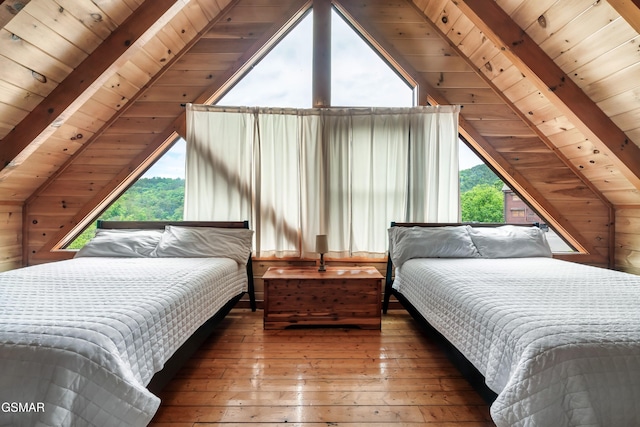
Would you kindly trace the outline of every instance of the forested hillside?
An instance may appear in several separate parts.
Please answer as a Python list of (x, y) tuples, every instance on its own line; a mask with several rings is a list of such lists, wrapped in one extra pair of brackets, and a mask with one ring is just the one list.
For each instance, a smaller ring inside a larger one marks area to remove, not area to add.
[(480, 164), (468, 169), (462, 170), (459, 172), (460, 182), (460, 190), (461, 194), (466, 192), (481, 184), (486, 184), (502, 191), (503, 183), (497, 175), (485, 164)]
[[(176, 178), (155, 178), (141, 178), (135, 183), (121, 196), (101, 215), (99, 219), (108, 220), (183, 220), (184, 194), (184, 179)], [(67, 247), (74, 249), (82, 247), (94, 234), (96, 227), (95, 222)]]
[(100, 219), (121, 220), (182, 220), (183, 216), (184, 194), (185, 179), (161, 178), (155, 177), (153, 178), (141, 178), (134, 184), (115, 202), (105, 212)]

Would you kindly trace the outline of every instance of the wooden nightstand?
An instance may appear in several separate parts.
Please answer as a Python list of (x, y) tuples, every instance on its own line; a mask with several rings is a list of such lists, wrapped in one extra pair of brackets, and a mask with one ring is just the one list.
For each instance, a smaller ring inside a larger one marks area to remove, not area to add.
[(383, 277), (374, 267), (327, 267), (327, 271), (319, 273), (316, 267), (270, 267), (263, 276), (265, 296), (264, 329), (281, 329), (292, 326), (314, 326), (318, 325), (333, 326), (357, 326), (364, 329), (381, 329), (381, 289)]

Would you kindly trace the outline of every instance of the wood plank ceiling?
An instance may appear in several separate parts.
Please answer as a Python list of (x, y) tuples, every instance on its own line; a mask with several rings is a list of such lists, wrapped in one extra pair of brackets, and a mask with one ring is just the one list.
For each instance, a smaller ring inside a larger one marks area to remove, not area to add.
[[(406, 79), (419, 87), (420, 103), (462, 104), (461, 133), (474, 149), (549, 221), (552, 226), (583, 252), (583, 261), (640, 271), (640, 234), (632, 228), (640, 222), (640, 68), (640, 0), (541, 0), (536, 2), (521, 0), (334, 0), (333, 4)], [(0, 204), (21, 204), (23, 260), (28, 264), (69, 256), (55, 250), (74, 227), (85, 224), (169, 146), (175, 135), (184, 133), (184, 102), (215, 102), (313, 3), (309, 0), (31, 0), (7, 0), (0, 7)]]

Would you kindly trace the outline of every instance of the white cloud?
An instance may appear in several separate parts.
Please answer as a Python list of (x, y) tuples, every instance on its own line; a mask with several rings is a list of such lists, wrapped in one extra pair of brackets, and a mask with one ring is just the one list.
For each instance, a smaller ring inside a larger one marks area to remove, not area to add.
[(143, 177), (146, 178), (158, 177), (177, 178), (185, 178), (185, 172), (186, 141), (180, 138), (161, 158), (157, 160), (155, 164), (144, 173)]
[(464, 142), (460, 141), (459, 146), (459, 169), (462, 170), (469, 169), (484, 162), (470, 149), (467, 146)]
[(311, 30), (312, 22), (311, 15), (308, 15), (279, 43), (243, 78), (219, 101), (217, 105), (232, 106), (251, 106), (308, 108), (311, 104), (311, 75), (312, 53), (310, 49), (312, 37)]
[(412, 90), (361, 37), (356, 34), (353, 30), (344, 20), (334, 13), (332, 23), (333, 38), (332, 43), (332, 104), (339, 106), (367, 106), (408, 107), (412, 106), (413, 99)]

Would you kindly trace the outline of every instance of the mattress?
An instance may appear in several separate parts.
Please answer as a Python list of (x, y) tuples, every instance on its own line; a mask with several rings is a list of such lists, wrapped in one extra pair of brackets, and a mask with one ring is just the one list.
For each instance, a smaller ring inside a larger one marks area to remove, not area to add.
[(497, 426), (640, 426), (640, 293), (640, 276), (548, 258), (469, 259), (416, 259), (408, 261), (396, 271), (395, 288), (484, 375), (488, 387), (498, 394), (491, 407), (491, 415)]
[(93, 258), (87, 257), (29, 267), (0, 273), (0, 426), (146, 426), (159, 406), (160, 400), (145, 388), (154, 374), (193, 332), (229, 301), (247, 289), (246, 268), (229, 259), (218, 258)]

